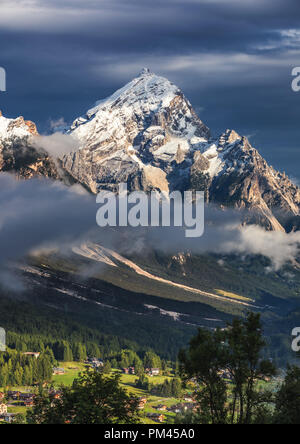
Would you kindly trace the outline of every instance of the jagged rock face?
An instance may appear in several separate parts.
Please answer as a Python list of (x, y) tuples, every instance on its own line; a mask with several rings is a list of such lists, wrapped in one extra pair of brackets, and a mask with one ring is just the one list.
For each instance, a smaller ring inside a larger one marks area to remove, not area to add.
[(210, 201), (221, 205), (239, 208), (250, 208), (254, 210), (253, 221), (261, 224), (270, 229), (283, 230), (283, 225), (287, 214), (295, 216), (299, 214), (300, 204), (300, 190), (285, 175), (275, 171), (250, 144), (246, 137), (241, 137), (233, 131), (228, 130), (222, 136), (203, 153), (203, 157), (209, 160), (210, 164), (208, 168), (195, 169), (207, 178), (206, 185)]
[(8, 119), (2, 116), (0, 111), (0, 171), (5, 172), (14, 172), (19, 178), (29, 179), (36, 176), (43, 176), (58, 179), (59, 176), (56, 165), (46, 152), (38, 151), (31, 144), (32, 137), (38, 135), (36, 127), (34, 123), (29, 121), (25, 121), (23, 117), (15, 119)]
[(164, 78), (155, 75), (147, 70), (143, 70), (141, 74), (131, 82), (108, 98), (99, 102), (82, 117), (76, 119), (68, 132), (79, 141), (81, 149), (62, 158), (63, 166), (68, 173), (95, 193), (102, 189), (116, 190), (119, 182), (127, 182), (129, 190), (141, 190), (149, 191), (154, 189), (167, 191), (192, 189), (205, 192), (207, 202), (213, 202), (222, 206), (254, 210), (246, 221), (250, 223), (258, 223), (270, 229), (283, 230), (283, 226), (290, 230), (299, 225), (300, 191), (285, 175), (275, 171), (250, 144), (246, 138), (239, 136), (235, 131), (227, 130), (219, 139), (212, 139), (209, 130), (197, 116), (181, 90)]
[[(79, 139), (81, 147), (79, 151), (67, 156), (63, 159), (64, 168), (74, 177), (95, 192), (103, 188), (112, 188), (120, 182), (127, 182), (129, 189), (166, 189), (165, 175), (170, 175), (179, 163), (183, 163), (185, 156), (190, 150), (192, 146), (209, 138), (209, 130), (197, 116), (179, 88), (168, 81), (151, 73), (144, 69), (138, 77), (107, 99), (100, 102), (83, 117), (76, 120), (70, 130), (70, 134)], [(162, 178), (162, 187), (158, 186), (157, 176)]]
[(184, 253), (180, 252), (172, 256), (168, 264), (167, 269), (172, 270), (178, 274), (178, 273), (182, 275), (182, 276), (186, 276), (188, 273), (188, 266), (187, 268), (188, 263), (192, 256), (190, 252)]
[(198, 117), (180, 89), (166, 79), (144, 70), (139, 76), (108, 98), (99, 102), (83, 117), (77, 118), (67, 133), (79, 140), (80, 149), (60, 159), (64, 174), (58, 166), (59, 161), (53, 159), (46, 153), (33, 147), (30, 140), (38, 134), (34, 124), (23, 119), (5, 119), (0, 112), (0, 171), (13, 171), (23, 178), (42, 176), (63, 180), (67, 183), (72, 183), (70, 177), (95, 193), (102, 189), (117, 190), (119, 183), (126, 182), (129, 190), (159, 190), (164, 191), (205, 190), (206, 202), (212, 202), (221, 206), (254, 210), (245, 221), (249, 223), (258, 223), (270, 229), (283, 230), (300, 229), (300, 190), (285, 175), (275, 171), (250, 144), (246, 138), (240, 136), (234, 131), (228, 130), (217, 139), (211, 138), (209, 130)]

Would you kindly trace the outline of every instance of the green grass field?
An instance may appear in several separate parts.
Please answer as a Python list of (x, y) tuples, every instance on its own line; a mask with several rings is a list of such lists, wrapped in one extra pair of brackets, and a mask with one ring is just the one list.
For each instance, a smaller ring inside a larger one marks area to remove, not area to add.
[(57, 387), (62, 386), (60, 385), (68, 386), (72, 385), (73, 381), (78, 377), (79, 373), (80, 373), (84, 372), (87, 368), (88, 367), (84, 364), (79, 362), (60, 362), (58, 367), (66, 369), (65, 370), (65, 374), (63, 375), (55, 375), (52, 377), (52, 381), (54, 386)]
[(226, 291), (219, 289), (215, 289), (216, 293), (222, 296), (223, 296), (227, 297), (231, 299), (235, 299), (246, 302), (251, 302), (251, 299), (234, 293)]
[[(122, 374), (120, 370), (114, 368), (111, 373), (115, 374), (117, 373), (121, 375), (120, 383), (124, 387), (129, 394), (138, 397), (147, 397), (147, 403), (144, 409), (141, 413), (143, 423), (150, 424), (154, 424), (156, 423), (146, 416), (149, 413), (158, 413), (157, 409), (155, 409), (155, 406), (162, 404), (170, 407), (175, 404), (177, 404), (182, 401), (180, 399), (160, 397), (151, 395), (146, 391), (135, 387), (135, 382), (138, 377), (135, 375), (130, 375)], [(53, 385), (57, 388), (63, 385), (68, 386), (72, 385), (73, 381), (80, 373), (85, 371), (87, 367), (85, 364), (77, 362), (59, 362), (59, 366), (65, 369), (65, 375), (56, 375), (52, 377)], [(150, 378), (151, 384), (162, 384), (165, 379), (172, 379), (172, 376), (155, 376)], [(167, 411), (165, 412), (161, 412), (166, 418), (166, 423), (172, 423), (176, 414)], [(15, 406), (10, 412), (17, 413)], [(24, 411), (21, 410), (20, 413), (25, 413), (27, 408), (23, 407)]]
[[(121, 378), (120, 379), (121, 384), (128, 394), (138, 397), (147, 397), (147, 402), (143, 410), (141, 410), (141, 422), (145, 424), (156, 424), (156, 422), (146, 416), (147, 414), (154, 413), (164, 414), (165, 419), (164, 423), (173, 424), (176, 414), (168, 411), (159, 411), (157, 408), (158, 405), (164, 405), (168, 408), (180, 403), (185, 403), (182, 399), (159, 396), (151, 395), (148, 391), (136, 388), (135, 383), (138, 377), (135, 375), (130, 375), (124, 374), (118, 369), (113, 369), (111, 374), (120, 374)], [(88, 367), (86, 364), (78, 362), (60, 362), (58, 366), (65, 369), (65, 375), (56, 375), (52, 377), (52, 382), (54, 387), (58, 388), (62, 386), (71, 386), (73, 382), (81, 372), (84, 372)], [(17, 401), (9, 403), (8, 412), (13, 413), (21, 414), (25, 416), (28, 409), (24, 406), (19, 405)], [(172, 376), (155, 376), (150, 378), (151, 384), (155, 385), (163, 383), (165, 379), (172, 379)], [(279, 382), (275, 380), (270, 383), (259, 383), (259, 388), (265, 388), (267, 384), (272, 390), (276, 391)], [(36, 388), (24, 387), (9, 387), (13, 390), (26, 391), (36, 391)], [(192, 391), (188, 389), (182, 395), (190, 395)]]
[(8, 406), (8, 413), (10, 413), (21, 414), (25, 416), (28, 409), (27, 407), (18, 405)]
[[(158, 411), (155, 407), (161, 404), (167, 406), (168, 408), (174, 405), (182, 402), (182, 399), (172, 398), (168, 397), (156, 396), (150, 394), (146, 390), (139, 389), (134, 386), (137, 376), (135, 375), (131, 375), (121, 374), (121, 382), (122, 386), (126, 389), (128, 393), (138, 397), (147, 397), (147, 402), (145, 406), (145, 409), (141, 411), (142, 419), (142, 423), (149, 424), (156, 424), (156, 422), (147, 417), (147, 414), (152, 413), (162, 413), (165, 417), (165, 423), (173, 423), (176, 414), (172, 412), (164, 411)], [(156, 376), (149, 378), (151, 383), (155, 385), (162, 384), (165, 379), (172, 379), (172, 376)], [(113, 373), (120, 373), (120, 370), (113, 369)]]

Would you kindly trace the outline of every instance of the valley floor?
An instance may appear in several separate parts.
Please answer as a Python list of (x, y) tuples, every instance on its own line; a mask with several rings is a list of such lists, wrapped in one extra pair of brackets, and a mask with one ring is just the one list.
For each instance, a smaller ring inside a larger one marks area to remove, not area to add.
[[(191, 402), (184, 399), (191, 396), (191, 390), (185, 390), (180, 398), (157, 396), (152, 395), (148, 391), (141, 389), (135, 387), (135, 382), (139, 378), (135, 375), (122, 374), (121, 370), (116, 369), (112, 369), (112, 374), (121, 373), (121, 386), (131, 395), (135, 397), (148, 399), (145, 406), (141, 411), (141, 422), (145, 424), (151, 424), (162, 423), (173, 424), (176, 416), (175, 407), (182, 412), (191, 407)], [(80, 362), (60, 362), (59, 367), (65, 369), (65, 374), (61, 375), (53, 375), (50, 385), (58, 390), (63, 386), (71, 386), (73, 382), (81, 372), (85, 371), (89, 367), (85, 364)], [(24, 406), (22, 402), (10, 400), (7, 404), (8, 412), (15, 415), (19, 414), (26, 416), (27, 410), (31, 408)], [(6, 388), (6, 390), (18, 391), (22, 393), (26, 392), (37, 393), (37, 387), (19, 386)], [(175, 377), (171, 373), (167, 376), (153, 376), (151, 379), (151, 384), (155, 385), (162, 384), (166, 379), (171, 380)], [(163, 415), (162, 421), (153, 420), (147, 416), (152, 414), (159, 414)], [(6, 391), (0, 387), (0, 392)], [(0, 420), (0, 422), (5, 420)]]

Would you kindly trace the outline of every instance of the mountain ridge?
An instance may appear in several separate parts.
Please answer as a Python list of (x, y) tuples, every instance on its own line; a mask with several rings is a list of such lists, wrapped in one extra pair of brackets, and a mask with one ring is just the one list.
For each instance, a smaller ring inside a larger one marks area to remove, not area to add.
[(107, 98), (99, 101), (82, 116), (76, 119), (65, 132), (75, 139), (80, 148), (57, 159), (53, 159), (50, 155), (36, 150), (31, 145), (31, 139), (39, 134), (33, 122), (26, 121), (21, 117), (17, 119), (7, 119), (0, 115), (0, 171), (16, 171), (19, 176), (25, 178), (44, 176), (54, 179), (62, 179), (62, 172), (95, 194), (102, 189), (116, 191), (119, 183), (126, 182), (129, 190), (159, 191), (190, 190), (205, 191), (206, 201), (225, 207), (251, 210), (252, 214), (248, 216), (247, 223), (257, 223), (271, 230), (290, 231), (298, 228), (300, 208), (300, 189), (283, 174), (274, 170), (251, 144), (248, 139), (229, 129), (218, 137), (213, 137), (209, 129), (197, 115), (192, 106), (178, 86), (144, 68), (138, 76)]
[(60, 177), (55, 160), (48, 154), (42, 150), (38, 150), (33, 146), (32, 141), (34, 136), (38, 136), (38, 132), (35, 123), (25, 120), (22, 116), (15, 119), (5, 118), (0, 110), (0, 171), (5, 172), (14, 172), (19, 178), (28, 179), (40, 176), (55, 179)]
[(104, 188), (115, 190), (118, 183), (127, 182), (129, 190), (154, 190), (165, 191), (194, 189), (205, 191), (207, 201), (223, 206), (251, 210), (253, 214), (247, 222), (257, 223), (269, 229), (284, 231), (290, 217), (298, 217), (300, 209), (300, 190), (284, 175), (274, 170), (251, 144), (247, 138), (242, 137), (233, 130), (226, 130), (219, 138), (213, 138), (208, 128), (197, 115), (181, 90), (166, 79), (144, 69), (139, 76), (109, 97), (99, 102), (82, 117), (75, 120), (68, 133), (79, 139), (80, 149), (64, 157), (63, 166), (75, 179), (84, 184), (95, 193)]
[(64, 158), (63, 164), (67, 171), (94, 192), (120, 182), (127, 182), (129, 189), (143, 189), (147, 191), (157, 187), (151, 182), (152, 174), (156, 183), (156, 175), (160, 175), (166, 189), (164, 178), (174, 170), (170, 162), (176, 154), (180, 145), (180, 150), (184, 152), (189, 149), (188, 140), (196, 143), (200, 140), (207, 140), (210, 135), (209, 130), (198, 117), (184, 96), (180, 89), (166, 79), (156, 75), (145, 69), (141, 72), (139, 76), (105, 100), (98, 102), (95, 107), (87, 111), (86, 115), (75, 120), (69, 131), (72, 136), (79, 139), (80, 149)]

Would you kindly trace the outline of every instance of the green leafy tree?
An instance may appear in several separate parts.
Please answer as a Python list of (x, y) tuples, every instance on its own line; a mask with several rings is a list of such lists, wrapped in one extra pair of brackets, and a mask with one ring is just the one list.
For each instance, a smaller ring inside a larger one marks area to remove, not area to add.
[(63, 360), (63, 361), (68, 362), (69, 362), (73, 361), (73, 355), (72, 350), (69, 344), (68, 343), (64, 343)]
[(14, 372), (14, 377), (15, 383), (17, 386), (21, 386), (22, 385), (23, 377), (23, 368), (19, 365), (21, 364), (17, 363)]
[(189, 412), (191, 411), (188, 412), (177, 414), (174, 420), (174, 424), (189, 424), (187, 425), (195, 424), (199, 424), (199, 416), (193, 412)]
[(75, 343), (72, 350), (73, 358), (77, 361), (81, 362), (85, 360), (86, 360), (87, 356), (86, 348), (83, 344), (79, 342), (80, 343)]
[(173, 397), (178, 398), (181, 396), (182, 390), (182, 386), (181, 382), (179, 378), (174, 378), (173, 380), (172, 378), (171, 392)]
[(160, 357), (156, 355), (153, 351), (147, 351), (144, 358), (144, 367), (147, 368), (161, 368), (161, 361)]
[(9, 380), (9, 370), (7, 362), (0, 367), (0, 385), (1, 387), (5, 387), (8, 386)]
[(230, 327), (225, 334), (225, 340), (227, 345), (228, 355), (228, 359), (227, 368), (234, 384), (234, 392), (233, 401), (231, 405), (231, 423), (235, 422), (235, 418), (241, 424), (251, 424), (254, 409), (267, 403), (271, 400), (271, 395), (269, 391), (257, 390), (257, 382), (266, 380), (276, 375), (276, 370), (272, 362), (261, 358), (262, 352), (266, 344), (262, 334), (262, 327), (259, 314), (250, 313), (245, 321), (235, 319)]
[(42, 353), (38, 359), (37, 360), (37, 368), (38, 382), (51, 381), (52, 374), (52, 370), (51, 357), (46, 353)]
[(109, 377), (104, 376), (101, 372), (87, 372), (81, 375), (73, 383), (72, 387), (65, 387), (61, 389), (61, 395), (60, 399), (56, 399), (52, 396), (44, 393), (38, 396), (35, 400), (35, 404), (31, 412), (28, 412), (27, 418), (27, 422), (33, 424), (134, 424), (139, 422), (138, 404), (138, 400), (134, 398), (130, 398), (126, 391), (120, 385), (120, 376), (116, 375)]
[(111, 373), (112, 367), (111, 369), (111, 365), (109, 361), (106, 361), (103, 366), (102, 371), (104, 374), (108, 374)]
[(147, 377), (146, 377), (144, 373), (142, 373), (136, 381), (135, 385), (136, 385), (137, 388), (145, 390), (149, 390), (149, 381)]
[(117, 369), (118, 367), (118, 363), (116, 359), (115, 358), (111, 360), (111, 365), (113, 369)]
[(201, 413), (200, 420), (201, 423), (206, 423), (221, 424), (226, 423), (227, 417), (227, 411), (226, 407), (227, 399), (227, 389), (225, 381), (222, 378), (220, 372), (226, 365), (226, 350), (223, 344), (224, 337), (223, 332), (219, 331), (212, 333), (203, 329), (199, 329), (196, 337), (192, 338), (188, 351), (181, 351), (179, 357), (181, 364), (181, 373), (184, 380), (193, 379), (197, 386), (197, 390), (195, 394), (198, 401)]
[(17, 414), (14, 418), (13, 420), (13, 424), (20, 424), (18, 425), (22, 424), (22, 425), (26, 424), (26, 418), (25, 416), (21, 414)]
[[(199, 405), (200, 422), (218, 424), (230, 423), (251, 424), (256, 411), (271, 400), (269, 391), (258, 390), (258, 381), (263, 381), (277, 374), (271, 362), (261, 357), (265, 343), (262, 336), (262, 329), (259, 314), (250, 313), (245, 320), (236, 319), (223, 331), (218, 330), (213, 333), (199, 328), (198, 335), (191, 340), (189, 350), (180, 352), (181, 372), (185, 380), (192, 379), (197, 383), (196, 395)], [(229, 389), (228, 378), (231, 383), (232, 390)]]
[(92, 357), (101, 358), (101, 353), (99, 348), (97, 344), (93, 343), (88, 343), (86, 347), (87, 349), (87, 353), (89, 357)]
[(295, 366), (288, 368), (286, 376), (284, 381), (280, 389), (277, 394), (276, 399), (275, 418), (274, 422), (278, 424), (300, 424), (300, 368)]

